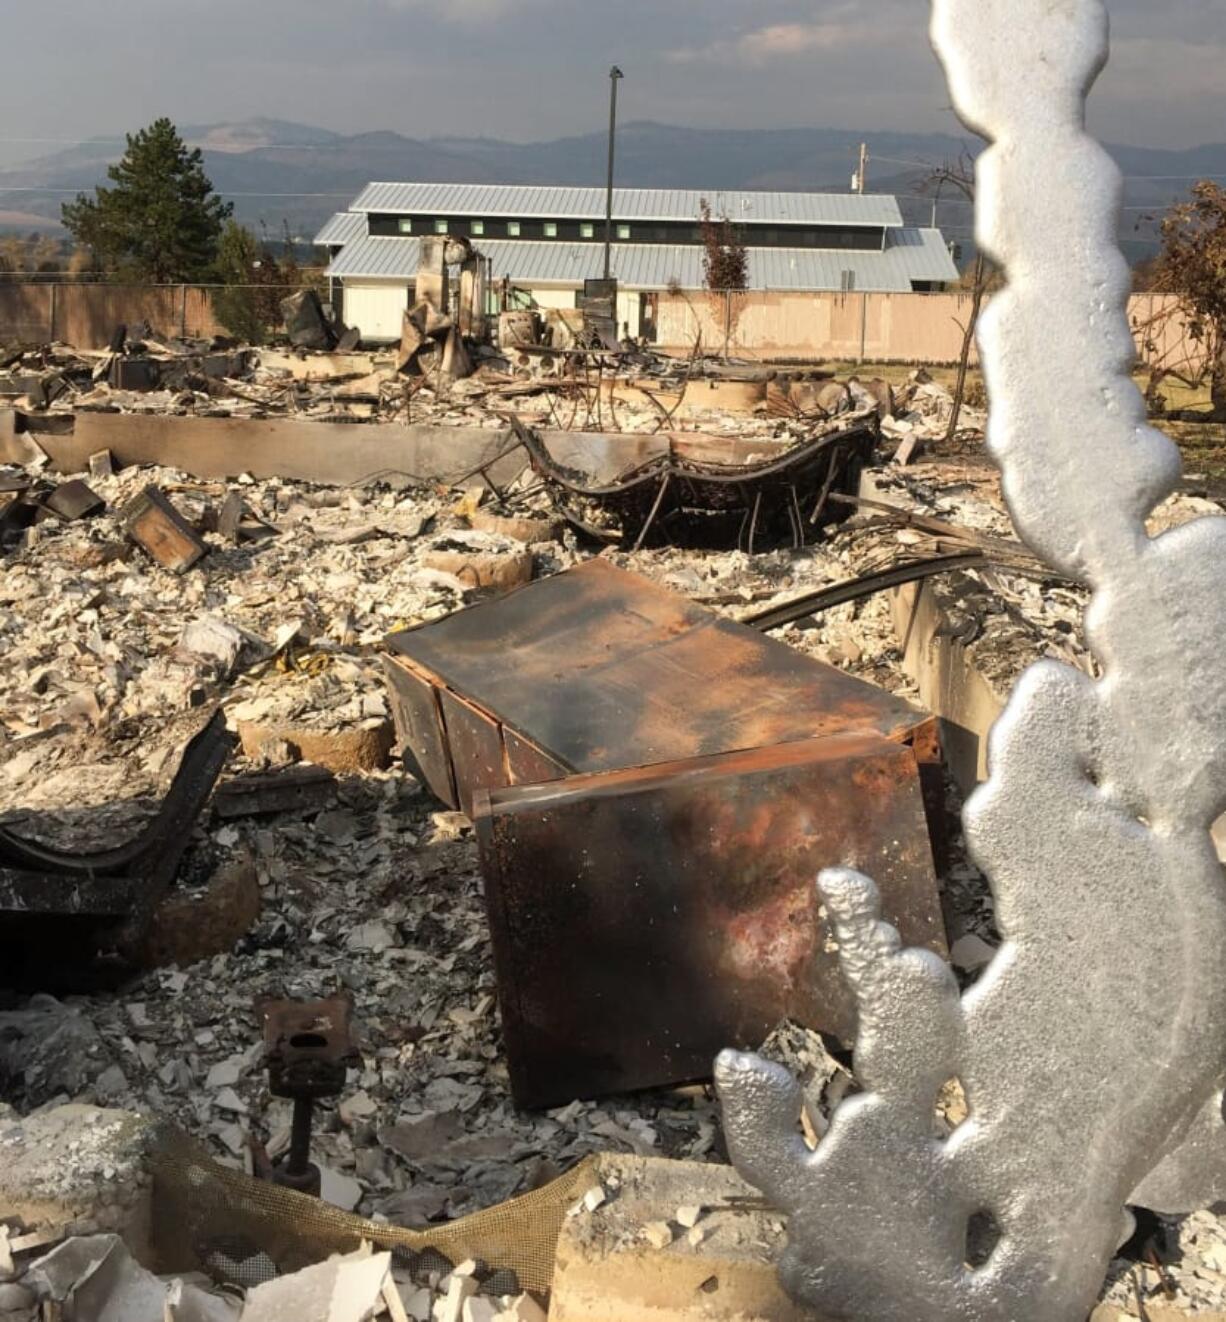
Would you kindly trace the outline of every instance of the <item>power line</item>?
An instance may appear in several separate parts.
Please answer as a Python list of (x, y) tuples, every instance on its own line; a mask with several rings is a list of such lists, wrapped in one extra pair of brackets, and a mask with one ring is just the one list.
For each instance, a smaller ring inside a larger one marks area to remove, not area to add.
[[(207, 139), (196, 139), (194, 144), (221, 154), (240, 154), (244, 151), (267, 150), (349, 150), (353, 147), (350, 141), (323, 143), (266, 143), (236, 144), (229, 148), (210, 145)], [(74, 146), (90, 146), (127, 145), (125, 138), (105, 138), (77, 139), (46, 137), (36, 137), (0, 136), (0, 144), (32, 144)], [(193, 140), (188, 139), (186, 145), (193, 146)]]
[[(1184, 181), (1206, 179), (1226, 179), (1226, 173), (1201, 172), (1192, 174), (1161, 174), (1157, 175), (1123, 174), (1125, 180), (1135, 182)], [(930, 170), (938, 168), (934, 162), (907, 158), (895, 158), (874, 154), (873, 159), (880, 162), (914, 166)]]
[[(304, 198), (333, 199), (342, 198), (352, 200), (355, 196), (354, 191), (338, 192), (256, 192), (219, 190), (222, 197), (247, 198)], [(70, 195), (77, 195), (86, 191), (89, 186), (73, 188), (47, 187), (33, 185), (21, 186), (0, 185), (0, 193), (46, 193)]]

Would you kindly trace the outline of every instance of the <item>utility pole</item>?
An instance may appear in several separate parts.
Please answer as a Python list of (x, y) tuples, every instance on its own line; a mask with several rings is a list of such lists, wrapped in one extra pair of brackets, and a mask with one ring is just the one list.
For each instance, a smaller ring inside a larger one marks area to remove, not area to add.
[(608, 162), (604, 267), (604, 277), (606, 281), (611, 278), (611, 250), (613, 230), (613, 201), (615, 154), (615, 144), (618, 82), (625, 76), (618, 66), (613, 66), (610, 72), (611, 89), (608, 152)]
[(867, 166), (869, 158), (867, 143), (862, 142), (860, 146), (859, 166), (853, 180), (853, 187), (856, 192), (862, 195), (866, 192), (866, 184)]

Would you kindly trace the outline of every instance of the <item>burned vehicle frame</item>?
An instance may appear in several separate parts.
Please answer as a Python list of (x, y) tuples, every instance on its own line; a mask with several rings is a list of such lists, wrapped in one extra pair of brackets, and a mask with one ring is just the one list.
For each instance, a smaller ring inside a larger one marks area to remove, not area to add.
[(847, 518), (846, 508), (831, 501), (835, 494), (855, 494), (862, 469), (876, 453), (880, 432), (875, 416), (847, 428), (818, 435), (775, 456), (736, 465), (685, 454), (686, 435), (676, 435), (667, 455), (655, 457), (607, 484), (594, 484), (553, 458), (539, 436), (515, 417), (509, 421), (529, 455), (534, 473), (544, 480), (559, 513), (576, 529), (597, 541), (634, 549), (667, 545), (691, 548), (732, 545), (748, 553), (788, 544), (797, 549), (814, 541), (824, 526)]

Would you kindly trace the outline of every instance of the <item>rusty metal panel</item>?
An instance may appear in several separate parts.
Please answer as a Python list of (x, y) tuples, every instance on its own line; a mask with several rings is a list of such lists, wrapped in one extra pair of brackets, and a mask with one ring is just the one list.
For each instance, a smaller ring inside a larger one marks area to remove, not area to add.
[(484, 789), (491, 790), (505, 787), (508, 783), (501, 729), (497, 721), (447, 690), (441, 688), (438, 693), (451, 760), (457, 797), (462, 810), (471, 815), (474, 792)]
[(784, 1016), (850, 1038), (855, 1016), (819, 906), (814, 879), (821, 868), (850, 857), (882, 878), (886, 914), (910, 944), (944, 952), (943, 930), (915, 758), (910, 748), (866, 734), (846, 735), (614, 773), (574, 777), (554, 785), (477, 795), (476, 809), (512, 1085), (518, 1104), (535, 1107), (710, 1076), (712, 1053), (725, 1043), (757, 1044)]
[(551, 757), (531, 741), (504, 727), (503, 734), (507, 763), (511, 784), (519, 786), (544, 784), (566, 778), (572, 770)]
[(599, 559), (389, 640), (389, 646), (450, 689), (496, 714), (505, 727), (525, 736), (562, 764), (583, 772), (613, 770), (760, 747), (846, 731), (865, 732), (903, 741), (927, 716), (905, 702), (746, 627), (723, 618), (643, 578)]
[(453, 808), (459, 805), (436, 688), (430, 678), (400, 658), (384, 657), (384, 665), (398, 741), (411, 752), (418, 771), (436, 797)]

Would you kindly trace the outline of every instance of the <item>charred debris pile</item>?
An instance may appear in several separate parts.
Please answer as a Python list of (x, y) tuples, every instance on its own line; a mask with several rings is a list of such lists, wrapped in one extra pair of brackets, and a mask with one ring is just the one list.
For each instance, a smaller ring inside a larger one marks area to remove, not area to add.
[[(30, 345), (0, 362), (0, 519), (0, 900), (7, 985), (0, 1014), (1, 1143), (81, 1102), (102, 1134), (120, 1111), (173, 1124), (218, 1172), (319, 1195), (327, 1206), (428, 1235), (565, 1178), (602, 1153), (671, 1161), (697, 1183), (685, 1204), (622, 1230), (636, 1242), (704, 1251), (702, 1165), (724, 1160), (719, 1118), (702, 1063), (727, 1044), (768, 1047), (806, 1079), (805, 1132), (815, 1144), (852, 1077), (847, 1004), (809, 882), (824, 862), (872, 862), (896, 923), (973, 978), (996, 941), (990, 895), (961, 847), (946, 743), (900, 620), (900, 592), (923, 583), (966, 664), (999, 690), (1045, 653), (1090, 665), (1080, 634), (1081, 589), (1051, 579), (1014, 540), (993, 472), (979, 459), (908, 443), (945, 435), (951, 400), (921, 373), (901, 387), (587, 342), (567, 320), (506, 315), (499, 348), (422, 307), (410, 310), (400, 351), (343, 347), (256, 349), (125, 332), (102, 354)], [(351, 485), (238, 471), (223, 477), (125, 458), (123, 437), (71, 467), (75, 425), (94, 411), (256, 426), (291, 420), (453, 429), (433, 473), (377, 472)], [(539, 1318), (548, 1296), (526, 1264), (450, 1248), (337, 1263), (369, 1316)], [(0, 1232), (20, 1247), (8, 1278), (31, 1318), (47, 1298), (68, 1301), (105, 1276), (117, 1299), (148, 1286), (103, 1216), (48, 1223), (0, 1208)], [(262, 1316), (256, 1284), (304, 1266), (292, 1221), (236, 1249), (224, 1226), (202, 1228), (193, 1268), (230, 1288), (166, 1316), (201, 1317)], [(1183, 1298), (1205, 1297), (1205, 1263), (1226, 1249), (1213, 1218), (1199, 1219), (1200, 1251), (1150, 1236)], [(564, 1214), (597, 1217), (626, 1195), (614, 1179), (577, 1174)], [(937, 1106), (947, 1130), (962, 1116), (954, 1091)], [(274, 1031), (304, 1012), (318, 1017), (310, 1031)], [(89, 1143), (59, 1158), (65, 1169), (88, 1164)], [(1195, 513), (1186, 499), (1162, 511), (1169, 523)]]

